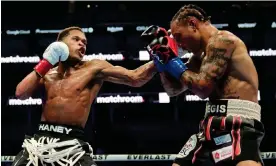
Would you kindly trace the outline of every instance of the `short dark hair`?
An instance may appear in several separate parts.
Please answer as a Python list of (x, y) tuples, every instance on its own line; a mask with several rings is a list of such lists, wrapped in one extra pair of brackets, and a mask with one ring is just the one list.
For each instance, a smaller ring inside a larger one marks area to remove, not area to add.
[(207, 15), (205, 11), (203, 9), (196, 5), (192, 4), (187, 4), (189, 5), (185, 5), (179, 9), (177, 13), (173, 16), (172, 21), (178, 20), (180, 22), (186, 20), (187, 18), (192, 16), (197, 18), (199, 20), (203, 22), (210, 21), (210, 19), (211, 17)]
[(71, 26), (73, 27), (69, 27), (64, 29), (58, 34), (57, 41), (61, 41), (62, 40), (67, 36), (69, 35), (70, 31), (74, 30), (78, 30), (82, 32), (83, 32), (82, 29), (82, 28), (75, 26)]

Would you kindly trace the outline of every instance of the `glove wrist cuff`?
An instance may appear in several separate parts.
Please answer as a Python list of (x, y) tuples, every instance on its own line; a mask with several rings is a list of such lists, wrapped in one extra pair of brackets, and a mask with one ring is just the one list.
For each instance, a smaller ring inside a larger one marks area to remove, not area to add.
[(187, 66), (183, 63), (179, 57), (175, 57), (177, 58), (174, 58), (169, 61), (168, 62), (166, 65), (167, 71), (173, 76), (177, 79), (180, 79), (183, 73), (187, 70)]
[(34, 69), (39, 76), (40, 74), (40, 77), (44, 77), (49, 70), (54, 66), (45, 59), (42, 60), (34, 67)]

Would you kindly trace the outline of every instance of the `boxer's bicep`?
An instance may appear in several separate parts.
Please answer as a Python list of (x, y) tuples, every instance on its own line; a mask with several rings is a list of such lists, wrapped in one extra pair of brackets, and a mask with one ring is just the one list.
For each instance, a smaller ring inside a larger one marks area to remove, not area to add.
[(194, 93), (199, 94), (200, 97), (204, 98), (208, 97), (211, 92), (212, 92), (216, 82), (218, 80), (223, 76), (228, 65), (228, 63), (231, 58), (232, 53), (234, 48), (234, 41), (229, 38), (225, 37), (219, 37), (216, 39), (208, 45), (206, 55), (202, 62), (199, 73), (197, 74), (193, 72), (189, 71), (184, 72), (183, 76), (184, 78), (184, 83), (188, 85), (189, 89), (193, 91)]
[(206, 56), (202, 62), (200, 69), (200, 74), (203, 80), (207, 81), (205, 82), (210, 82), (210, 84), (213, 84), (223, 76), (228, 66), (228, 62), (230, 61), (232, 54), (234, 46), (234, 41), (229, 38), (225, 37), (220, 37), (216, 39), (215, 39), (213, 43), (210, 43), (210, 44), (207, 49), (207, 53)]
[(132, 71), (130, 70), (128, 70), (120, 66), (114, 66), (112, 65), (102, 70), (100, 75), (102, 76), (104, 81), (112, 82), (113, 83), (122, 84), (131, 85), (132, 83), (133, 78), (131, 78), (131, 75)]

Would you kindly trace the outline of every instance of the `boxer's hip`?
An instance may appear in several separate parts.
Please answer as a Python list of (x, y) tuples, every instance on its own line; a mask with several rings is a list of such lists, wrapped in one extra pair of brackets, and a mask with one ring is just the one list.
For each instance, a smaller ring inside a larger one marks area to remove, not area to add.
[(253, 119), (259, 121), (261, 121), (261, 107), (259, 104), (249, 101), (245, 100), (233, 99), (225, 99), (221, 100), (212, 100), (207, 102), (206, 105), (205, 114), (205, 118), (213, 116), (224, 117), (230, 116), (237, 117), (242, 117), (248, 119)]
[[(206, 104), (206, 109), (205, 116), (200, 125), (200, 130), (204, 132), (206, 135), (207, 140), (211, 140), (212, 135), (214, 136), (218, 136), (220, 132), (240, 132), (240, 130), (243, 132), (256, 131), (256, 133), (260, 132), (264, 133), (264, 127), (260, 120), (261, 120), (261, 108), (259, 104), (249, 101), (243, 100), (232, 99), (228, 100), (218, 100), (208, 101)], [(211, 132), (215, 130), (217, 132)]]
[[(214, 101), (208, 101), (206, 105), (206, 111), (204, 119), (200, 122), (200, 132), (196, 135), (192, 136), (190, 140), (186, 143), (174, 162), (180, 164), (195, 165), (200, 164), (209, 158), (214, 164), (224, 164), (231, 163), (231, 165), (235, 165), (241, 161), (251, 160), (259, 162), (262, 162), (259, 149), (262, 140), (264, 135), (264, 129), (263, 125), (260, 121), (261, 112), (261, 107), (257, 104), (249, 101), (239, 100), (218, 100)], [(187, 159), (189, 160), (187, 164)]]
[(58, 138), (62, 140), (67, 140), (74, 139), (85, 140), (84, 133), (84, 129), (81, 127), (72, 125), (68, 125), (58, 124), (46, 122), (40, 122), (38, 126), (38, 129), (35, 135), (36, 137), (45, 136)]
[(249, 160), (259, 161), (262, 162), (261, 158), (259, 155), (259, 147), (261, 142), (264, 135), (264, 127), (260, 120), (261, 120), (261, 108), (259, 104), (249, 101), (233, 99), (229, 100), (222, 100), (208, 101), (206, 105), (206, 110), (204, 119), (200, 125), (200, 130), (204, 133), (205, 139), (208, 143), (210, 145), (208, 149), (212, 150), (213, 161), (216, 163), (224, 160), (215, 155), (219, 155), (223, 152), (227, 153), (225, 160), (227, 158), (236, 163), (240, 161)]
[[(54, 143), (53, 142), (54, 139), (56, 144), (62, 144), (67, 143), (72, 145), (77, 144), (85, 151), (88, 153), (92, 153), (89, 143), (85, 141), (84, 130), (83, 128), (78, 126), (68, 125), (57, 124), (46, 122), (40, 122), (38, 126), (38, 131), (34, 134), (33, 139), (39, 142), (43, 141), (41, 142), (45, 145), (49, 144), (48, 140), (52, 140), (50, 143)], [(60, 147), (52, 147), (55, 148), (59, 148), (59, 150), (68, 148), (67, 147), (67, 146), (60, 145), (56, 145)]]
[(65, 162), (72, 166), (78, 162), (82, 158), (86, 156), (93, 156), (93, 151), (92, 147), (88, 143), (84, 141), (84, 132), (81, 127), (65, 125), (55, 124), (51, 123), (41, 122), (38, 127), (38, 131), (35, 133), (33, 137), (29, 137), (24, 139), (23, 146), (25, 155), (29, 156), (30, 160), (27, 162), (35, 165), (38, 164), (36, 158), (40, 160), (40, 162), (47, 164), (60, 164), (63, 162)]

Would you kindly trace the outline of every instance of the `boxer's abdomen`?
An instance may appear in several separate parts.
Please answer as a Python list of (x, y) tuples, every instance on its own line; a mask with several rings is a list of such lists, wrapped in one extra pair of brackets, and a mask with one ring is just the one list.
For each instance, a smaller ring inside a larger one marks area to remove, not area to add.
[(50, 99), (45, 103), (42, 115), (42, 121), (45, 121), (54, 123), (71, 125), (84, 126), (85, 123), (87, 119), (90, 109), (89, 95), (85, 96), (81, 96), (69, 98), (67, 98), (60, 96), (56, 96), (55, 98), (51, 99)]
[(48, 121), (48, 122), (64, 124), (71, 125), (75, 125), (84, 127), (88, 117), (91, 107), (91, 105), (99, 90), (101, 86), (101, 84), (93, 84), (91, 85), (86, 87), (86, 88), (78, 90), (78, 87), (77, 89), (73, 86), (65, 91), (55, 91), (55, 93), (49, 94), (48, 95), (46, 103), (45, 103), (42, 115), (42, 121)]
[(226, 79), (222, 79), (221, 81), (215, 89), (210, 97), (212, 99), (236, 99), (247, 100), (252, 101), (258, 103), (257, 96), (258, 98), (258, 94), (255, 88), (251, 85), (245, 81), (239, 80), (239, 79), (232, 76), (227, 76), (227, 78)]

